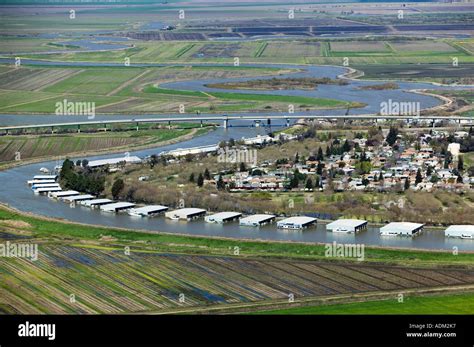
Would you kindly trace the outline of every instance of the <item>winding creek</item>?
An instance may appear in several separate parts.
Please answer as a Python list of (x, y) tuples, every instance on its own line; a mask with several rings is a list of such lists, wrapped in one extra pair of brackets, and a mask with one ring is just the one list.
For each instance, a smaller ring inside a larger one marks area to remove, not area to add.
[[(446, 239), (441, 229), (434, 230), (427, 228), (422, 235), (414, 238), (384, 237), (379, 235), (378, 228), (372, 227), (358, 234), (343, 234), (326, 232), (324, 224), (319, 222), (317, 227), (300, 231), (289, 231), (277, 229), (275, 224), (259, 228), (241, 227), (235, 222), (223, 225), (206, 223), (202, 221), (183, 222), (167, 220), (163, 216), (152, 218), (139, 218), (121, 214), (113, 215), (79, 206), (72, 208), (67, 204), (34, 194), (25, 182), (38, 172), (41, 167), (53, 168), (58, 163), (54, 161), (31, 164), (16, 167), (0, 172), (0, 201), (20, 210), (46, 216), (64, 219), (76, 222), (107, 226), (185, 234), (236, 238), (289, 241), (318, 242), (362, 243), (369, 245), (426, 249), (451, 249), (455, 246), (462, 250), (474, 251), (474, 240)], [(382, 101), (420, 102), (421, 108), (429, 108), (439, 105), (442, 101), (431, 96), (412, 93), (407, 91), (415, 89), (437, 89), (441, 87), (426, 83), (399, 82), (399, 90), (359, 90), (360, 86), (383, 83), (377, 82), (351, 80), (347, 86), (331, 85), (320, 85), (317, 90), (284, 90), (272, 91), (226, 90), (205, 87), (210, 83), (248, 80), (252, 78), (233, 78), (184, 81), (163, 84), (162, 87), (173, 89), (201, 91), (218, 91), (238, 93), (258, 93), (329, 98), (348, 101), (357, 101), (366, 103), (367, 107), (350, 110), (351, 114), (378, 113)], [(221, 127), (210, 133), (180, 143), (131, 152), (130, 154), (142, 157), (173, 149), (214, 144), (226, 139), (235, 138), (250, 137), (265, 133), (264, 127), (251, 127), (252, 121), (238, 120), (231, 123), (231, 127), (225, 129)], [(345, 68), (330, 66), (318, 66), (259, 64), (240, 65), (265, 68), (272, 67), (298, 69), (298, 72), (284, 75), (278, 77), (327, 77), (334, 78), (345, 72)], [(39, 124), (83, 121), (88, 117), (44, 115), (0, 115), (0, 125)], [(36, 60), (24, 60), (23, 64), (42, 65), (79, 66), (122, 66), (121, 64), (103, 63), (52, 62)], [(347, 109), (311, 111), (311, 114), (344, 114)], [(119, 119), (131, 116), (117, 115), (97, 115), (95, 120), (106, 120)], [(119, 156), (118, 154), (91, 156), (88, 160)], [(137, 66), (169, 66), (165, 64), (138, 64)], [(272, 126), (285, 126), (284, 122), (273, 121)], [(2, 58), (0, 63), (13, 63), (12, 59)], [(146, 115), (147, 118), (170, 116), (171, 115)], [(253, 79), (271, 78), (274, 76), (252, 77)], [(190, 64), (169, 64), (176, 66), (189, 66)], [(304, 116), (305, 112), (295, 113)], [(211, 64), (192, 64), (206, 66)]]

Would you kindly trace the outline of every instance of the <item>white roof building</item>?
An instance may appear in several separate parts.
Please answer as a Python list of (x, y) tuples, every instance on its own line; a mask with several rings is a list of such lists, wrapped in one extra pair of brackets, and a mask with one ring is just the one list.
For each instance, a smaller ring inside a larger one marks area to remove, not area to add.
[(277, 228), (290, 229), (301, 229), (306, 228), (316, 223), (317, 219), (312, 217), (304, 216), (293, 216), (295, 217), (290, 217), (277, 222)]
[(221, 212), (211, 215), (205, 217), (205, 221), (209, 223), (223, 223), (238, 219), (242, 216), (242, 213), (236, 212)]
[(162, 154), (175, 156), (176, 157), (184, 156), (190, 154), (194, 154), (209, 153), (217, 151), (220, 147), (217, 145), (212, 145), (208, 146), (203, 146), (188, 148), (180, 148), (166, 152), (163, 152)]
[(445, 236), (448, 237), (456, 237), (466, 239), (474, 239), (474, 225), (450, 225), (445, 231)]
[(460, 152), (460, 144), (458, 143), (449, 143), (447, 149), (447, 151), (451, 153), (453, 157), (453, 159), (457, 160), (458, 157)]
[(335, 221), (328, 224), (327, 224), (326, 228), (328, 231), (337, 232), (355, 233), (356, 232), (367, 228), (367, 221), (363, 220), (351, 219), (340, 219)]
[(142, 217), (147, 216), (151, 216), (165, 211), (168, 210), (168, 206), (156, 205), (150, 205), (138, 208), (133, 208), (128, 211), (128, 214), (132, 216), (138, 216)]
[(165, 217), (170, 219), (177, 220), (189, 220), (201, 217), (205, 215), (206, 211), (206, 210), (198, 208), (182, 208), (184, 209), (173, 210), (175, 211), (170, 211), (165, 213)]
[(41, 184), (36, 184), (32, 185), (31, 189), (35, 190), (39, 188), (44, 188), (55, 187), (59, 187), (61, 186), (57, 183), (39, 183)]
[(413, 236), (422, 231), (425, 224), (406, 222), (392, 222), (380, 228), (380, 234), (387, 236)]
[(122, 162), (129, 163), (137, 163), (142, 162), (140, 158), (136, 156), (127, 156), (123, 157), (115, 158), (96, 160), (88, 162), (88, 166), (92, 168), (109, 165), (116, 165)]
[(100, 209), (102, 211), (109, 212), (113, 212), (115, 213), (124, 210), (129, 209), (135, 206), (135, 204), (134, 203), (124, 202), (119, 202), (115, 203), (107, 204), (101, 206)]
[(77, 202), (87, 200), (91, 200), (95, 198), (95, 196), (88, 194), (83, 194), (79, 195), (75, 195), (66, 197), (63, 198), (64, 201), (69, 202)]
[(275, 219), (275, 215), (265, 214), (256, 214), (240, 219), (239, 225), (244, 226), (255, 226), (255, 227), (264, 225), (268, 223), (270, 223)]
[(39, 184), (46, 183), (54, 183), (57, 181), (54, 179), (34, 179), (32, 180), (28, 180), (27, 183), (29, 185)]
[(104, 199), (95, 199), (83, 201), (80, 204), (88, 207), (100, 206), (101, 205), (113, 203), (113, 201), (112, 200), (103, 198)]
[(32, 178), (35, 180), (40, 180), (51, 179), (55, 180), (57, 179), (57, 175), (36, 175)]
[(58, 192), (63, 190), (58, 186), (59, 187), (43, 187), (35, 189), (34, 192), (36, 194), (40, 194), (52, 192)]
[(49, 195), (53, 198), (58, 198), (72, 196), (79, 195), (80, 193), (76, 191), (72, 190), (67, 190), (69, 191), (53, 192)]

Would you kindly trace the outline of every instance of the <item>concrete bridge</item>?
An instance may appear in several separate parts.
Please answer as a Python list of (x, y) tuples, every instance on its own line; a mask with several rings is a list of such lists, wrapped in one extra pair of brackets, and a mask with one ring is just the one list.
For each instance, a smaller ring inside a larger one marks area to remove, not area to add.
[(183, 116), (155, 118), (138, 118), (117, 120), (99, 121), (94, 121), (70, 122), (28, 125), (20, 125), (0, 127), (0, 131), (8, 135), (10, 131), (46, 128), (50, 128), (53, 133), (55, 128), (66, 127), (77, 127), (77, 131), (80, 132), (81, 126), (98, 125), (103, 125), (105, 132), (108, 125), (119, 124), (136, 124), (137, 132), (140, 124), (151, 123), (167, 123), (170, 128), (172, 122), (200, 122), (202, 127), (204, 122), (223, 122), (223, 128), (229, 127), (232, 120), (242, 120), (253, 121), (258, 124), (263, 121), (270, 126), (272, 120), (285, 120), (288, 127), (291, 120), (301, 119), (322, 120), (371, 120), (375, 122), (379, 120), (429, 121), (434, 125), (437, 120), (450, 120), (469, 125), (474, 125), (474, 117), (456, 116), (449, 117), (443, 116), (405, 116), (401, 115), (397, 116), (368, 114), (362, 114), (360, 115), (237, 115), (229, 116), (225, 115), (205, 116)]

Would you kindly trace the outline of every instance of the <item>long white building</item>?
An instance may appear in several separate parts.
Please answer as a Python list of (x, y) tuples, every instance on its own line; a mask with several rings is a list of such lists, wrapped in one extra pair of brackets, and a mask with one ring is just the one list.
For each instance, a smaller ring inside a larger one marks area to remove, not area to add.
[(380, 234), (384, 236), (415, 236), (423, 230), (424, 224), (407, 222), (393, 222), (386, 225), (380, 229)]
[(303, 229), (309, 227), (314, 224), (317, 223), (317, 219), (312, 217), (304, 216), (293, 216), (295, 217), (290, 217), (277, 222), (277, 228), (288, 229)]
[(168, 210), (168, 206), (156, 205), (150, 205), (146, 206), (137, 208), (133, 208), (128, 211), (128, 214), (132, 216), (144, 217), (148, 217), (156, 215), (165, 211)]
[(95, 198), (95, 196), (88, 194), (80, 194), (82, 195), (78, 195), (68, 196), (61, 199), (65, 201), (66, 202), (79, 202), (87, 200), (91, 200)]
[(124, 202), (118, 202), (116, 203), (107, 204), (100, 206), (100, 210), (106, 212), (110, 212), (115, 213), (132, 208), (136, 205), (134, 203)]
[(265, 214), (256, 214), (254, 215), (248, 216), (244, 218), (240, 219), (239, 225), (243, 226), (247, 226), (258, 227), (273, 222), (275, 219), (275, 215)]
[(113, 201), (109, 199), (103, 198), (98, 198), (100, 199), (95, 199), (83, 201), (79, 202), (82, 203), (80, 204), (87, 207), (94, 208), (103, 205), (113, 203)]
[(126, 157), (113, 158), (96, 160), (88, 162), (88, 165), (90, 168), (94, 168), (108, 165), (113, 166), (123, 162), (127, 164), (134, 163), (140, 163), (141, 161), (140, 157), (134, 156), (124, 156)]
[(354, 233), (363, 230), (367, 228), (367, 221), (363, 220), (351, 219), (340, 219), (335, 221), (328, 224), (327, 224), (326, 228), (328, 231), (337, 232), (350, 233)]
[(51, 198), (59, 199), (62, 198), (72, 196), (80, 195), (80, 193), (76, 191), (72, 190), (67, 190), (69, 191), (52, 192), (50, 195)]
[(230, 221), (239, 219), (242, 215), (242, 213), (234, 212), (221, 212), (211, 215), (205, 217), (205, 221), (209, 223), (221, 223), (230, 222)]
[(474, 225), (450, 225), (445, 231), (445, 236), (448, 237), (454, 237), (466, 239), (474, 239)]
[(165, 217), (174, 220), (190, 220), (202, 217), (206, 214), (206, 210), (198, 208), (184, 208), (176, 210), (165, 212)]

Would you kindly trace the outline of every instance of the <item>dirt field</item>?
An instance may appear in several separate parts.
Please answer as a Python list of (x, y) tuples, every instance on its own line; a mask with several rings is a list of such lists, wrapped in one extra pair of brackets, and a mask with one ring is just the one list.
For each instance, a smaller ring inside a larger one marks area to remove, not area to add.
[[(322, 262), (267, 259), (250, 259), (235, 257), (219, 257), (132, 252), (126, 256), (123, 251), (77, 247), (39, 245), (40, 254), (37, 261), (19, 258), (13, 259), (0, 258), (0, 266), (3, 272), (0, 290), (0, 313), (115, 313), (159, 311), (180, 308), (233, 304), (285, 299), (291, 294), (296, 298), (301, 298), (343, 294), (367, 293), (381, 291), (474, 284), (474, 272), (460, 269), (441, 270), (406, 268), (357, 264), (348, 266)], [(75, 294), (76, 302), (70, 303), (70, 294)], [(184, 302), (179, 301), (180, 295), (184, 295)]]

